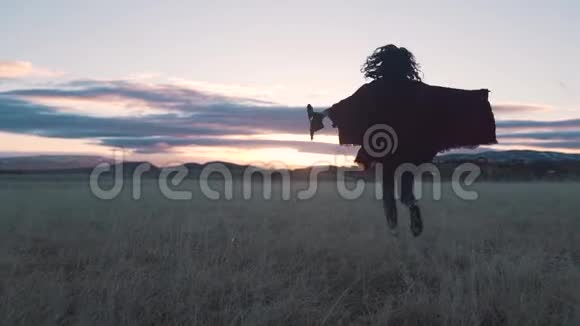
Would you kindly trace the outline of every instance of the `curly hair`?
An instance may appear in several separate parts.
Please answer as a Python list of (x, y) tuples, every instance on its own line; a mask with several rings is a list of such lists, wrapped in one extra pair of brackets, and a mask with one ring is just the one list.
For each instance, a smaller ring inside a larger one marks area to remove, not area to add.
[(369, 56), (367, 58), (365, 63), (361, 68), (361, 72), (364, 74), (365, 78), (378, 79), (382, 78), (395, 79), (401, 79), (421, 81), (420, 72), (420, 66), (416, 61), (414, 56), (410, 51), (403, 47), (398, 47), (392, 44), (390, 44), (378, 48)]

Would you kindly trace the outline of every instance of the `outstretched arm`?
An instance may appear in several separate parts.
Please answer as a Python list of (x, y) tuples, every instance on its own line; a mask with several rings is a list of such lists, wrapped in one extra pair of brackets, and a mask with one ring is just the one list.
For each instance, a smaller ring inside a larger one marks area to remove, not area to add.
[(308, 103), (307, 109), (308, 117), (310, 124), (310, 131), (311, 141), (313, 138), (313, 136), (315, 132), (320, 130), (324, 128), (323, 119), (328, 116), (328, 109), (321, 112), (314, 112), (313, 107), (309, 104)]

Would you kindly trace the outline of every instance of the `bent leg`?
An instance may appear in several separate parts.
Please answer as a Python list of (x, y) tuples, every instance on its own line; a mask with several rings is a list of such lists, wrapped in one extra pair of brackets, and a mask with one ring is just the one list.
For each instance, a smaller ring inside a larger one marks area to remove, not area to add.
[(414, 236), (417, 236), (421, 234), (423, 230), (423, 224), (420, 209), (418, 205), (413, 191), (414, 183), (414, 175), (411, 173), (404, 173), (401, 177), (401, 202), (409, 208), (411, 221), (410, 226), (411, 231)]
[(406, 172), (401, 175), (400, 186), (400, 200), (405, 206), (410, 207), (416, 204), (416, 199), (414, 195), (413, 189), (414, 185), (414, 176), (411, 172)]

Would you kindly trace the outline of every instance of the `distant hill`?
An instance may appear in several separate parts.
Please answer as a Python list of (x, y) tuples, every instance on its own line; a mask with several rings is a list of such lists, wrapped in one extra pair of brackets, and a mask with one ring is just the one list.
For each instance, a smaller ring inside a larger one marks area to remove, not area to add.
[[(491, 151), (472, 153), (450, 153), (437, 156), (435, 162), (440, 168), (441, 173), (444, 178), (449, 177), (455, 167), (464, 162), (475, 162), (482, 168), (484, 180), (531, 180), (544, 179), (565, 180), (580, 179), (580, 154), (570, 154), (555, 152), (520, 150), (512, 150), (510, 151)], [(20, 157), (0, 158), (0, 174), (70, 174), (89, 175), (96, 165), (103, 162), (112, 162), (112, 160), (96, 156), (30, 156)], [(211, 162), (206, 164), (194, 163), (187, 163), (183, 165), (187, 168), (189, 177), (195, 178), (199, 176), (204, 167), (211, 163), (220, 163), (226, 166), (233, 176), (242, 176), (248, 166), (225, 162)], [(146, 162), (125, 162), (122, 164), (124, 176), (133, 175), (137, 167)], [(291, 171), (292, 178), (307, 179), (310, 175), (311, 167), (295, 169)], [(323, 179), (336, 179), (337, 167), (331, 166), (318, 176)], [(150, 169), (143, 174), (146, 177), (157, 177), (162, 169), (151, 164)], [(349, 168), (347, 174), (352, 177), (370, 177), (355, 168)], [(216, 177), (220, 175), (211, 175)]]
[(87, 156), (51, 155), (41, 155), (39, 156), (8, 157), (4, 158), (0, 157), (0, 170), (16, 170), (20, 171), (49, 170), (77, 169), (82, 168), (92, 168), (103, 162), (111, 162), (112, 160), (97, 156)]
[(468, 154), (452, 153), (439, 155), (436, 160), (441, 162), (458, 161), (468, 161), (481, 158), (485, 159), (490, 162), (506, 162), (513, 161), (536, 162), (547, 162), (570, 161), (580, 161), (580, 154), (571, 154), (556, 152), (537, 151), (527, 150), (511, 150), (507, 151), (489, 151), (472, 154)]

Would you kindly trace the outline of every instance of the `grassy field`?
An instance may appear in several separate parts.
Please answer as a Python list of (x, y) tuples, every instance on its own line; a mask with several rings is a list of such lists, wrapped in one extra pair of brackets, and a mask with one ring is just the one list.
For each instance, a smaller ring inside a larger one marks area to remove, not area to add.
[(387, 232), (381, 206), (370, 193), (358, 200), (348, 201), (337, 196), (334, 183), (323, 183), (316, 198), (304, 201), (256, 198), (245, 202), (237, 192), (233, 201), (205, 200), (192, 180), (185, 187), (196, 190), (192, 201), (168, 201), (156, 191), (155, 183), (147, 182), (141, 201), (131, 201), (129, 191), (113, 201), (96, 200), (90, 193), (86, 182), (70, 179), (0, 178), (0, 324), (5, 325), (401, 325), (580, 325), (580, 183), (477, 184), (480, 200), (462, 201), (453, 196), (449, 184), (444, 184), (442, 201), (421, 200), (425, 222), (425, 233), (416, 239), (409, 236), (407, 211), (400, 207), (401, 235), (395, 239)]

